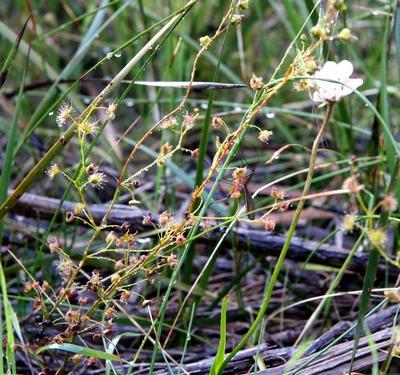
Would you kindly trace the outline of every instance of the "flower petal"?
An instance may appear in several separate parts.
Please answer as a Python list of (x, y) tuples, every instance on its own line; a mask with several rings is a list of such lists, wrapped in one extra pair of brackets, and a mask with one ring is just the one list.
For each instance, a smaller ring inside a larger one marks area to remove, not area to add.
[(347, 60), (344, 60), (337, 64), (337, 70), (339, 74), (339, 78), (340, 76), (343, 80), (344, 81), (345, 79), (350, 77), (353, 72), (353, 66), (351, 62)]
[(319, 72), (315, 73), (320, 75), (320, 77), (335, 79), (330, 77), (333, 77), (337, 75), (338, 68), (337, 70), (338, 63), (331, 61), (327, 61)]
[(353, 90), (356, 89), (363, 84), (363, 80), (361, 78), (358, 78), (354, 79), (349, 79), (347, 83)]
[(320, 93), (319, 91), (315, 91), (312, 96), (312, 101), (314, 102), (321, 103), (319, 102), (324, 102), (325, 100), (321, 98)]
[[(353, 71), (353, 66), (351, 62), (347, 60), (343, 60), (338, 64), (332, 61), (327, 61), (324, 65), (321, 70), (317, 71), (314, 75), (316, 79), (315, 84), (316, 90), (313, 94), (312, 99), (316, 102), (335, 102), (352, 93), (358, 87), (363, 84), (363, 80), (358, 78), (356, 79), (351, 79), (350, 76)], [(325, 80), (338, 81), (336, 82), (330, 82)]]

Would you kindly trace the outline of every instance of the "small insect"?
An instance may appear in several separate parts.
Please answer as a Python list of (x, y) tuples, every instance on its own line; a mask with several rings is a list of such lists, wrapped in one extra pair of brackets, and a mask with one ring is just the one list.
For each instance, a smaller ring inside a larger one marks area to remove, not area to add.
[(254, 167), (250, 167), (250, 171), (245, 167), (235, 168), (232, 175), (233, 177), (233, 186), (228, 198), (239, 199), (243, 194), (245, 200), (246, 210), (248, 214), (249, 219), (254, 220), (255, 218), (255, 213), (253, 212), (255, 207), (253, 198), (248, 190), (247, 185), (250, 181), (254, 173)]

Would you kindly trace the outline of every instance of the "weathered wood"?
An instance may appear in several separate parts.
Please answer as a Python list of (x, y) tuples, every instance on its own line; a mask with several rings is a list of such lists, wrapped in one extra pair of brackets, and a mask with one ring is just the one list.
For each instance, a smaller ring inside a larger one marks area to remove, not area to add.
[[(354, 342), (353, 340), (335, 346), (330, 349), (319, 358), (314, 361), (304, 369), (300, 369), (302, 365), (308, 361), (312, 356), (306, 357), (297, 361), (290, 367), (283, 365), (269, 369), (257, 372), (257, 374), (264, 375), (281, 375), (285, 374), (308, 375), (332, 375), (345, 374), (349, 372)], [(368, 338), (364, 337), (359, 341), (359, 345), (355, 357), (353, 367), (353, 371), (359, 371), (368, 368), (375, 362), (379, 363), (385, 359), (387, 355), (386, 350), (390, 347), (392, 334), (392, 328), (387, 328), (372, 335)], [(372, 340), (375, 344), (373, 348), (370, 347), (369, 340)], [(376, 359), (372, 352), (375, 350)]]
[[(354, 343), (353, 338), (353, 332), (346, 337), (349, 341), (335, 345), (324, 353), (317, 359), (303, 369), (300, 369), (307, 361), (350, 327), (355, 322), (346, 322), (334, 326), (311, 344), (309, 354), (295, 362), (290, 369), (286, 365), (296, 350), (292, 347), (273, 349), (263, 344), (258, 347), (240, 351), (232, 360), (224, 370), (224, 374), (235, 374), (248, 373), (254, 363), (254, 356), (258, 354), (269, 368), (265, 370), (257, 372), (257, 374), (268, 375), (277, 375), (290, 374), (289, 370), (300, 370), (295, 374), (304, 375), (335, 375), (348, 373)], [(396, 305), (376, 313), (367, 318), (365, 323), (372, 334), (368, 337), (361, 338), (355, 358), (353, 370), (357, 371), (368, 368), (376, 361), (381, 362), (386, 358), (387, 350), (391, 344), (393, 320), (398, 310)], [(201, 361), (185, 365), (184, 369), (191, 374), (202, 375), (208, 374), (213, 362), (213, 357)], [(373, 340), (377, 351), (373, 355), (371, 350), (375, 350), (369, 346), (369, 340)], [(156, 375), (167, 375), (166, 370), (157, 370)]]
[[(313, 263), (336, 267), (340, 267), (343, 263), (348, 255), (348, 251), (329, 245), (320, 245), (316, 242), (294, 237), (291, 242), (287, 258), (299, 261), (304, 261), (308, 260)], [(249, 249), (255, 256), (264, 256), (278, 257), (285, 242), (286, 237), (280, 234), (244, 228), (238, 228), (234, 230), (237, 242), (244, 247)], [(20, 199), (14, 207), (12, 212), (30, 217), (46, 219), (52, 218), (60, 204), (60, 200), (26, 193)], [(120, 204), (116, 204), (111, 211), (107, 221), (109, 225), (120, 225), (126, 222), (130, 224), (130, 228), (133, 232), (148, 229), (153, 229), (153, 226), (145, 226), (143, 223), (143, 217), (149, 214), (147, 211), (138, 208)], [(364, 270), (368, 260), (368, 254), (362, 253), (355, 253), (349, 266), (349, 270), (358, 272)], [(106, 204), (94, 204), (89, 206), (93, 217), (98, 224), (103, 218), (108, 207)], [(63, 201), (60, 212), (64, 215), (68, 210), (73, 210), (76, 203), (69, 201)], [(382, 261), (380, 266), (380, 270), (398, 275), (398, 270)], [(221, 233), (213, 232), (208, 235), (208, 240), (215, 241)], [(152, 218), (155, 225), (158, 221), (156, 214)], [(231, 242), (231, 237), (227, 235), (227, 240)]]
[[(314, 241), (306, 240), (298, 237), (294, 237), (291, 242), (287, 256), (287, 259), (292, 259), (298, 261), (306, 261), (313, 263), (329, 266), (337, 267), (341, 267), (350, 252), (330, 245), (321, 245)], [(237, 241), (242, 244), (247, 244), (250, 251), (256, 256), (267, 256), (278, 257), (287, 238), (283, 235), (257, 230), (239, 228), (235, 230), (237, 235)], [(357, 272), (364, 271), (368, 260), (368, 254), (364, 253), (356, 253), (353, 256), (348, 268), (348, 270)], [(398, 269), (381, 261), (379, 269), (390, 273), (390, 274), (398, 275)]]
[[(29, 217), (33, 217), (43, 219), (51, 219), (57, 211), (60, 207), (60, 214), (64, 217), (67, 211), (73, 211), (76, 203), (71, 201), (66, 200), (62, 202), (61, 207), (59, 199), (50, 198), (33, 194), (27, 193), (21, 197), (13, 208), (12, 212)], [(142, 230), (146, 228), (154, 228), (151, 226), (145, 226), (143, 223), (143, 217), (149, 214), (148, 212), (140, 209), (139, 208), (121, 204), (115, 204), (108, 217), (107, 223), (111, 225), (120, 225), (126, 222), (130, 224), (133, 230)], [(100, 224), (108, 208), (108, 204), (91, 204), (89, 209), (96, 223)], [(85, 218), (85, 216), (81, 213), (80, 217)], [(157, 218), (154, 218), (155, 223), (157, 223)], [(82, 222), (78, 222), (77, 224), (82, 224)]]

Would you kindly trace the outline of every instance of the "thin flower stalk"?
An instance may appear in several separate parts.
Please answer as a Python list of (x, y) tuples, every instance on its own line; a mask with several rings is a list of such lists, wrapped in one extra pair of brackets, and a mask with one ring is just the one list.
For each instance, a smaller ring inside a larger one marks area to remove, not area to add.
[(307, 196), (311, 185), (317, 157), (319, 145), (326, 129), (329, 123), (330, 118), (332, 114), (334, 103), (328, 103), (328, 108), (324, 120), (314, 141), (311, 153), (308, 172), (302, 194), (303, 199), (300, 200), (298, 204), (283, 247), (268, 284), (263, 300), (263, 302), (255, 319), (248, 331), (238, 344), (226, 358), (220, 368), (219, 374), (221, 374), (223, 370), (229, 362), (235, 355), (247, 342), (260, 324), (269, 305), (273, 290), (276, 282), (284, 263), (291, 241), (293, 237), (305, 203), (304, 197)]
[[(97, 107), (101, 106), (101, 104), (114, 90), (118, 85), (147, 52), (152, 49), (157, 42), (174, 24), (181, 16), (181, 14), (177, 14), (168, 21), (150, 40), (126, 65), (110, 82), (98, 95), (79, 117), (53, 145), (47, 152), (18, 185), (14, 191), (5, 201), (0, 207), (0, 219), (2, 219), (9, 210), (14, 207), (18, 200), (23, 195), (42, 172), (61, 151), (68, 142), (74, 137), (75, 133), (76, 125), (80, 118), (85, 118)], [(185, 6), (184, 11), (191, 7), (197, 0), (193, 0)]]

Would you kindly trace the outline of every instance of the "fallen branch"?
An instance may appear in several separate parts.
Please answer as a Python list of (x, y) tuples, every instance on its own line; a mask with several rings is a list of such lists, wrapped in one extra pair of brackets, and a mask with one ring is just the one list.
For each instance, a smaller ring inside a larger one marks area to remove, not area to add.
[[(329, 245), (320, 245), (316, 242), (294, 237), (291, 242), (287, 258), (301, 262), (308, 260), (312, 263), (335, 267), (340, 267), (343, 263), (348, 255), (348, 251), (339, 249), (337, 247)], [(256, 257), (267, 256), (277, 257), (280, 253), (286, 237), (283, 235), (259, 230), (255, 230), (243, 228), (236, 228), (235, 233), (236, 239), (239, 244), (249, 249)], [(60, 200), (41, 196), (33, 194), (26, 193), (17, 202), (12, 211), (21, 215), (42, 219), (51, 219), (58, 209), (60, 205)], [(153, 229), (153, 226), (147, 226), (143, 224), (143, 217), (149, 214), (147, 211), (138, 208), (120, 204), (116, 204), (111, 211), (107, 223), (111, 225), (120, 225), (124, 223), (129, 223), (131, 232), (141, 231), (147, 229)], [(364, 270), (368, 260), (368, 254), (364, 253), (355, 253), (349, 266), (349, 270), (359, 272)], [(108, 207), (106, 204), (92, 204), (89, 208), (96, 223), (100, 224), (105, 214)], [(65, 201), (61, 205), (60, 212), (64, 218), (66, 212), (75, 208), (75, 202)], [(380, 267), (381, 271), (387, 271), (392, 274), (397, 274), (398, 270), (382, 261)], [(211, 232), (208, 237), (211, 241), (220, 234)], [(156, 216), (152, 217), (153, 223), (157, 225), (158, 221)], [(228, 243), (232, 240), (228, 237)]]
[[(305, 368), (297, 371), (300, 367), (312, 357), (314, 353), (322, 349), (351, 326), (353, 322), (340, 322), (311, 344), (307, 356), (300, 359), (288, 366), (288, 362), (295, 352), (295, 347), (271, 349), (265, 343), (257, 347), (240, 351), (233, 359), (224, 370), (224, 374), (249, 373), (254, 363), (254, 356), (258, 355), (269, 368), (256, 373), (266, 375), (277, 375), (290, 374), (290, 369), (298, 375), (327, 375), (346, 374), (349, 370), (354, 342), (352, 333), (345, 338), (351, 340), (334, 346)], [(398, 309), (397, 305), (376, 313), (367, 318), (365, 322), (369, 329), (371, 335), (360, 340), (353, 367), (353, 371), (363, 370), (371, 366), (375, 361), (380, 362), (386, 358), (388, 350), (392, 342), (392, 328), (384, 328), (393, 325), (393, 321)], [(186, 365), (182, 367), (191, 374), (199, 375), (208, 374), (212, 365), (214, 358), (210, 358)], [(166, 370), (156, 371), (156, 375), (167, 375)], [(371, 341), (375, 343), (374, 347), (369, 346)], [(374, 355), (371, 354), (374, 349)]]

